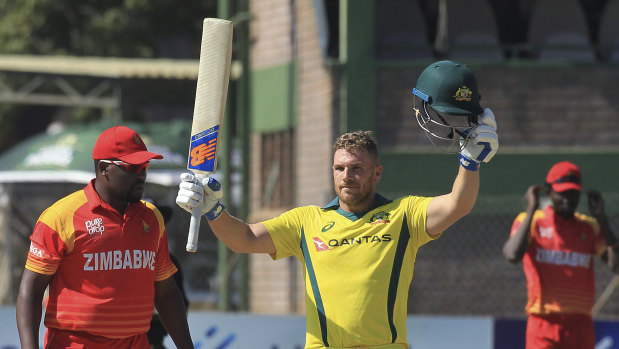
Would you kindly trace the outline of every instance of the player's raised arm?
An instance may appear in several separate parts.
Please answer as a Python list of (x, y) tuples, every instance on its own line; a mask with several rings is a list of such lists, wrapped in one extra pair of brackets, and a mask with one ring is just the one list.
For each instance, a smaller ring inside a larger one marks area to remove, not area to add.
[(503, 246), (502, 252), (507, 261), (511, 263), (517, 263), (521, 261), (525, 254), (528, 247), (531, 224), (535, 213), (539, 207), (539, 194), (543, 187), (542, 185), (531, 185), (528, 189), (525, 195), (525, 200), (527, 204), (526, 214), (523, 220), (513, 233), (510, 236)]
[(275, 246), (267, 229), (262, 223), (248, 224), (237, 218), (229, 214), (220, 200), (223, 195), (220, 183), (213, 178), (205, 178), (201, 181), (197, 180), (196, 177), (189, 173), (185, 173), (181, 175), (181, 181), (176, 202), (180, 207), (190, 212), (197, 206), (201, 207), (202, 215), (206, 216), (210, 226), (217, 238), (221, 241), (233, 251), (240, 253), (276, 253)]
[(418, 122), (432, 143), (438, 148), (445, 147), (448, 153), (459, 153), (459, 162), (461, 166), (450, 193), (436, 197), (430, 202), (427, 212), (426, 230), (429, 235), (436, 236), (472, 210), (477, 198), (479, 187), (479, 166), (481, 162), (489, 162), (497, 151), (499, 146), (496, 121), (493, 112), (488, 108), (483, 109), (479, 103), (480, 99), (476, 78), (465, 64), (451, 61), (440, 61), (431, 64), (420, 75), (413, 93), (421, 102), (420, 108), (415, 107), (415, 115)]
[(601, 193), (596, 190), (589, 190), (587, 193), (588, 204), (591, 215), (596, 218), (600, 226), (601, 232), (608, 247), (606, 253), (602, 256), (604, 261), (615, 274), (619, 274), (619, 255), (617, 252), (617, 240), (611, 228), (607, 217), (605, 213), (605, 205)]
[(439, 234), (471, 211), (475, 204), (478, 194), (480, 182), (479, 171), (479, 165), (481, 161), (488, 162), (493, 157), (498, 148), (498, 140), (495, 117), (490, 109), (486, 108), (483, 114), (479, 116), (479, 125), (469, 130), (470, 136), (459, 155), (461, 166), (450, 193), (434, 198), (428, 206), (426, 228), (429, 235), (434, 236)]

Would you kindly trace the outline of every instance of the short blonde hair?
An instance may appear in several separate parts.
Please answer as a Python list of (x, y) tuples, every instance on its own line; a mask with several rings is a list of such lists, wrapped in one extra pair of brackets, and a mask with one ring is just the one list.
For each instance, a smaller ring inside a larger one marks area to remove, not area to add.
[(342, 149), (348, 151), (354, 151), (365, 150), (370, 154), (376, 157), (378, 162), (379, 156), (378, 149), (378, 145), (372, 136), (372, 131), (355, 131), (353, 132), (345, 133), (336, 139), (333, 149), (334, 154), (338, 150)]

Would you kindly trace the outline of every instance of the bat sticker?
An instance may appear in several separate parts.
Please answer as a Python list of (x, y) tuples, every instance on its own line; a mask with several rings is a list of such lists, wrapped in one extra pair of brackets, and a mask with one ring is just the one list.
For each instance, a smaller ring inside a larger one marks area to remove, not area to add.
[(219, 125), (218, 125), (192, 136), (191, 139), (191, 143), (189, 155), (188, 168), (190, 169), (209, 172), (214, 172), (217, 149), (217, 144), (219, 132)]

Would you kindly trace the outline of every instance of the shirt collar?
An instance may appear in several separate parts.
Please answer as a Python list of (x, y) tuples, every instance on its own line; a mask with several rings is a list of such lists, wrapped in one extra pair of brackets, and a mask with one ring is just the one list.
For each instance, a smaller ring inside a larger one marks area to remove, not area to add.
[(92, 179), (84, 189), (88, 202), (89, 208), (92, 212), (93, 211), (97, 208), (103, 206), (105, 203), (101, 198), (96, 191), (94, 187), (95, 179)]
[[(393, 200), (390, 200), (380, 195), (380, 194), (376, 193), (375, 196), (375, 207), (371, 208), (370, 210), (371, 210), (377, 207), (390, 203)], [(326, 209), (336, 209), (340, 208), (339, 202), (339, 198), (335, 197), (330, 203), (323, 207), (321, 208)]]

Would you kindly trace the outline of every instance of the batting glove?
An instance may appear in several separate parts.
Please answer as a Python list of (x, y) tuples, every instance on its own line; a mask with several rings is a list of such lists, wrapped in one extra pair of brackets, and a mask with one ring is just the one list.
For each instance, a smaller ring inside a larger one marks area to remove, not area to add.
[(467, 140), (461, 140), (461, 145), (465, 145), (459, 155), (459, 163), (465, 168), (471, 171), (476, 171), (479, 167), (480, 162), (489, 162), (496, 153), (499, 147), (496, 119), (493, 113), (489, 108), (485, 108), (483, 113), (479, 116), (478, 125), (468, 130), (469, 136)]
[(216, 220), (221, 214), (225, 210), (225, 206), (219, 201), (223, 196), (223, 191), (219, 182), (213, 178), (197, 176), (191, 173), (182, 173), (180, 177), (181, 181), (176, 201), (177, 205), (190, 213), (196, 207), (200, 207), (201, 214), (206, 216), (207, 220)]

